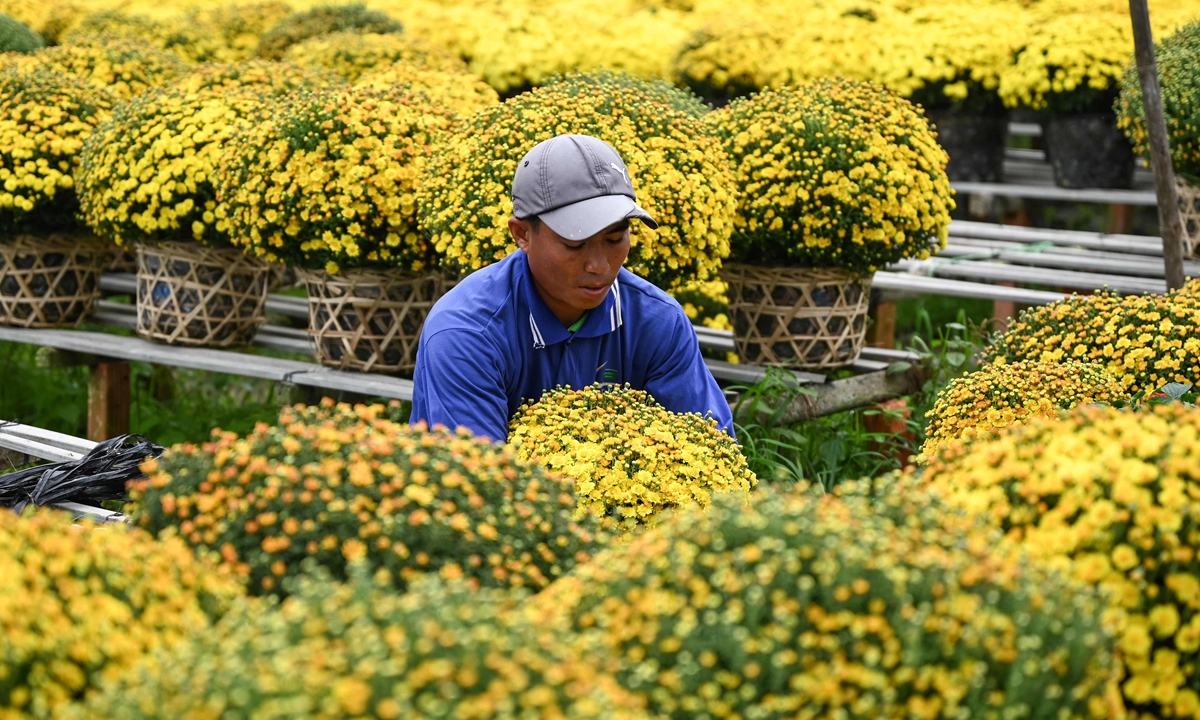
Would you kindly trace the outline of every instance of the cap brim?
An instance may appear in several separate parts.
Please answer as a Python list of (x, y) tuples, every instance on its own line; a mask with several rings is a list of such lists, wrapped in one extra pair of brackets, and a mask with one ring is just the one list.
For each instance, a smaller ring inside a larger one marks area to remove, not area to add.
[(657, 229), (658, 224), (648, 213), (627, 196), (618, 194), (602, 196), (585, 200), (550, 211), (542, 213), (538, 216), (547, 226), (564, 239), (575, 241), (583, 241), (624, 220), (637, 218), (653, 229)]

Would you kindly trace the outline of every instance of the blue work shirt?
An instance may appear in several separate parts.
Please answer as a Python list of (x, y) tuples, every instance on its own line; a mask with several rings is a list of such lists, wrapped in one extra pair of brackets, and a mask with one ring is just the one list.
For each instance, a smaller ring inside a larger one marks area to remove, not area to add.
[(537, 400), (544, 391), (563, 384), (577, 389), (599, 382), (630, 385), (646, 392), (670, 411), (711, 414), (722, 429), (733, 435), (730, 407), (702, 358), (695, 330), (679, 304), (662, 290), (622, 268), (603, 304), (591, 310), (578, 331), (572, 334), (544, 303), (533, 283), (525, 253), (519, 249), (501, 261), (469, 275), (434, 305), (423, 328), (417, 355), (412, 421), (466, 428), (497, 441), (507, 440), (509, 420), (526, 400)]

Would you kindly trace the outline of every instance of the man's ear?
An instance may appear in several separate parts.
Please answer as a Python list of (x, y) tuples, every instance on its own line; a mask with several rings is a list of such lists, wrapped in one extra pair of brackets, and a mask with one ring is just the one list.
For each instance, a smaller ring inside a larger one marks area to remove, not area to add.
[(513, 217), (509, 217), (508, 226), (511, 234), (518, 247), (522, 250), (527, 252), (532, 240), (532, 227), (529, 221)]

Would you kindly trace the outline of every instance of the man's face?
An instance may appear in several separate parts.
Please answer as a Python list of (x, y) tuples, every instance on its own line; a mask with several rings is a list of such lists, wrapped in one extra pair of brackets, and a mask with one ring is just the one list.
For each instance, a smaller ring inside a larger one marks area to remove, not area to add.
[(570, 325), (580, 318), (584, 312), (602, 304), (629, 253), (630, 245), (630, 220), (622, 221), (583, 241), (568, 241), (559, 236), (544, 223), (537, 223), (536, 228), (527, 220), (510, 218), (509, 228), (517, 244), (526, 254), (535, 285), (544, 302), (565, 325)]

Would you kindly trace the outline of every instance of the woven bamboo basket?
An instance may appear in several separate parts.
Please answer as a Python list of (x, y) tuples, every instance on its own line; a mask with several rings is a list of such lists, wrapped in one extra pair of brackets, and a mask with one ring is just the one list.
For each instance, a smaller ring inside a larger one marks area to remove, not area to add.
[(441, 293), (442, 277), (435, 273), (410, 274), (399, 271), (349, 270), (335, 276), (319, 271), (300, 271), (309, 293), (309, 334), (314, 344), (317, 362), (330, 367), (380, 373), (411, 372), (415, 367), (417, 345), (425, 319)]
[(864, 344), (871, 280), (837, 268), (771, 268), (741, 265), (726, 265), (720, 276), (728, 285), (729, 308), (739, 358), (747, 364), (802, 369), (829, 369), (849, 365), (857, 360)]
[(78, 325), (89, 313), (98, 294), (98, 276), (108, 255), (104, 245), (95, 238), (58, 235), (43, 237), (21, 235), (10, 241), (0, 241), (0, 324), (29, 328), (46, 328)]
[(137, 333), (143, 337), (178, 345), (225, 347), (247, 343), (263, 323), (269, 270), (266, 264), (235, 249), (215, 249), (191, 242), (168, 242), (159, 244), (141, 244), (137, 246), (138, 266), (137, 289)]
[(103, 268), (103, 271), (107, 273), (126, 273), (135, 274), (137, 271), (137, 259), (136, 252), (130, 248), (122, 247), (113, 247), (106, 256)]
[(1184, 232), (1184, 257), (1196, 257), (1200, 247), (1200, 186), (1191, 184), (1181, 177), (1177, 176), (1176, 181), (1180, 210), (1180, 217)]

